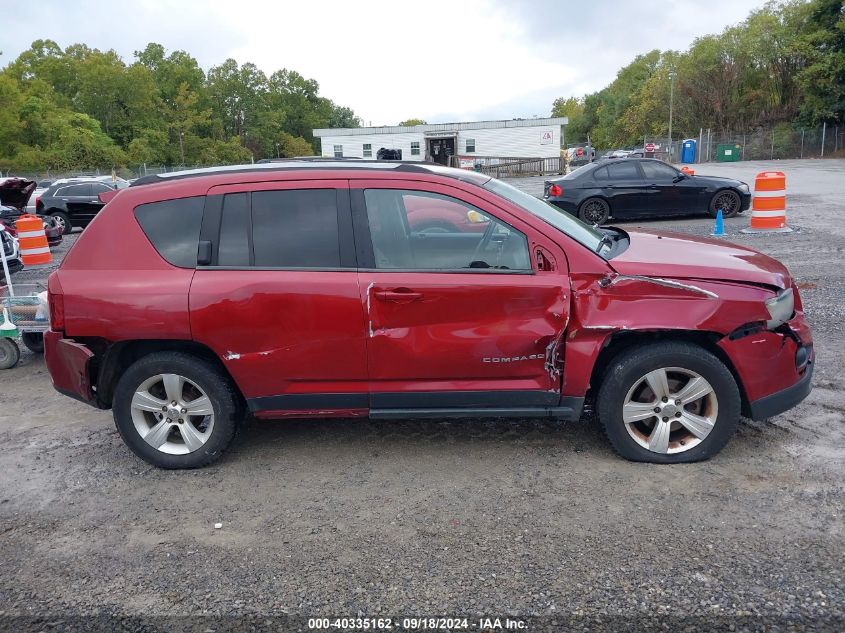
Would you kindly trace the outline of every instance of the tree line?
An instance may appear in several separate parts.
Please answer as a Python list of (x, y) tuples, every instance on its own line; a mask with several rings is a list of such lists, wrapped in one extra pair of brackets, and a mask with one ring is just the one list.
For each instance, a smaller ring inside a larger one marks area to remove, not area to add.
[(7, 171), (77, 170), (143, 164), (191, 165), (248, 162), (253, 159), (312, 155), (319, 147), (311, 132), (315, 128), (360, 126), (360, 120), (350, 108), (340, 106), (319, 94), (319, 84), (293, 70), (281, 69), (268, 76), (251, 62), (240, 65), (231, 58), (205, 72), (191, 55), (181, 50), (168, 53), (162, 45), (153, 42), (134, 54), (134, 62), (127, 64), (114, 50), (102, 51), (78, 43), (63, 49), (51, 40), (39, 40), (0, 71), (0, 169)]
[(627, 147), (641, 144), (646, 137), (668, 137), (670, 93), (674, 79), (673, 138), (697, 137), (701, 128), (712, 128), (716, 134), (727, 136), (760, 130), (845, 122), (845, 0), (789, 0), (781, 2), (770, 2), (762, 9), (752, 12), (746, 20), (717, 34), (696, 39), (689, 49), (683, 52), (654, 50), (638, 57), (619, 71), (614, 81), (598, 92), (581, 97), (562, 97), (554, 101), (551, 115), (570, 117), (566, 131), (568, 143), (590, 141), (599, 148)]

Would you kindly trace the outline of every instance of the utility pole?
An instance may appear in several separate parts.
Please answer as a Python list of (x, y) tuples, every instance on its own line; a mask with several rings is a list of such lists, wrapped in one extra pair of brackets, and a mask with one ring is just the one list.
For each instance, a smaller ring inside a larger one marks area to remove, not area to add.
[(181, 159), (181, 163), (184, 167), (185, 161), (184, 151), (183, 144), (183, 140), (184, 132), (180, 131), (179, 135), (180, 149)]
[(672, 140), (673, 108), (674, 90), (675, 70), (673, 69), (669, 71), (670, 83), (670, 93), (669, 116), (668, 132), (669, 140), (669, 160), (672, 161), (672, 151), (673, 147)]
[(277, 141), (275, 144), (277, 151), (277, 158), (280, 158), (280, 145)]
[(824, 121), (823, 124), (822, 134), (821, 145), (821, 157), (824, 157), (824, 148), (826, 132), (826, 121)]

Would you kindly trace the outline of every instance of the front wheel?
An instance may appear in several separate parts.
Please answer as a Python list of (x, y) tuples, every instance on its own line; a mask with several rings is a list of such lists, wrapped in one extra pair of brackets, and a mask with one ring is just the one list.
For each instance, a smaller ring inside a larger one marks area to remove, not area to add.
[(234, 438), (240, 418), (238, 396), (229, 381), (210, 363), (197, 357), (177, 352), (162, 352), (143, 357), (128, 368), (120, 379), (114, 391), (113, 412), (116, 425), (124, 441), (135, 454), (154, 466), (169, 469), (182, 469), (202, 467), (218, 459)]
[(722, 210), (723, 217), (728, 218), (736, 216), (740, 212), (741, 206), (741, 201), (740, 197), (735, 191), (729, 190), (723, 190), (716, 193), (711, 200), (710, 207), (710, 215), (715, 218), (718, 211)]
[(718, 358), (697, 345), (677, 342), (656, 344), (630, 349), (612, 361), (598, 394), (598, 413), (611, 444), (621, 456), (634, 461), (661, 463), (679, 463), (705, 460), (719, 452), (726, 444), (738, 425), (741, 404), (739, 390), (732, 374)]

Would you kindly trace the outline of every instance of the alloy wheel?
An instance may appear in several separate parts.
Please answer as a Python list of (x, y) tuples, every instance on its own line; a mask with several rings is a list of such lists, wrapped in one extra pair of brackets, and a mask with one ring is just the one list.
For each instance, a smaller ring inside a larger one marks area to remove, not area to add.
[(158, 374), (147, 379), (136, 389), (131, 402), (131, 415), (136, 430), (142, 439), (154, 448), (164, 453), (175, 455), (183, 455), (200, 449), (210, 438), (214, 425), (214, 413), (211, 401), (205, 393), (197, 384), (178, 374)]
[(605, 208), (603, 203), (597, 200), (592, 200), (587, 203), (584, 208), (584, 219), (592, 224), (599, 224), (604, 220), (605, 212)]
[(692, 370), (676, 367), (654, 369), (637, 380), (628, 392), (623, 402), (622, 415), (627, 432), (640, 446), (655, 453), (668, 454), (685, 452), (700, 444), (710, 433), (716, 424), (718, 413), (718, 400), (714, 389), (706, 379)]
[(55, 223), (62, 231), (63, 233), (67, 230), (66, 224), (62, 216), (56, 215), (50, 217), (54, 218), (53, 219)]
[(732, 216), (738, 211), (739, 207), (738, 197), (732, 192), (725, 191), (719, 194), (714, 201), (714, 208), (717, 210), (721, 209), (724, 216)]

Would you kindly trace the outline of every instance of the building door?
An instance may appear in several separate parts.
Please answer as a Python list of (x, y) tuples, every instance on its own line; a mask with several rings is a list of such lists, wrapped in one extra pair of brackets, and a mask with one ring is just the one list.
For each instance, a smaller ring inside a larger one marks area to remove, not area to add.
[(427, 139), (427, 154), (428, 160), (439, 164), (448, 166), (449, 162), (449, 158), (455, 154), (456, 142), (455, 136), (444, 138), (433, 138)]

